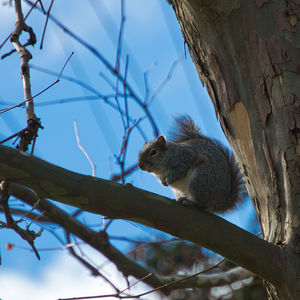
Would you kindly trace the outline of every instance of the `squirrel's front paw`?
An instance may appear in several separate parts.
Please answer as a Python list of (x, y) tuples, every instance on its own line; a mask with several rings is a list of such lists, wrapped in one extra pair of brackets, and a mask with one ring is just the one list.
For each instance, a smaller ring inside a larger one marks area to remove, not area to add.
[(166, 177), (165, 177), (161, 179), (161, 183), (165, 186), (168, 186), (169, 185)]

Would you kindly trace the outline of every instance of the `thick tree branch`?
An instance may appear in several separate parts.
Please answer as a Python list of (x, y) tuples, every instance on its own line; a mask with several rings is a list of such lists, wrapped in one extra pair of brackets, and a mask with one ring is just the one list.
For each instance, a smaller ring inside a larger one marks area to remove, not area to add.
[(130, 185), (123, 185), (105, 180), (75, 173), (46, 162), (38, 158), (29, 156), (16, 150), (0, 145), (0, 179), (22, 184), (32, 189), (42, 198), (48, 198), (75, 206), (87, 211), (104, 215), (110, 218), (121, 218), (133, 221), (161, 230), (170, 234), (201, 245), (224, 256), (239, 265), (267, 280), (273, 284), (279, 286), (285, 273), (285, 262), (282, 258), (281, 249), (255, 236), (215, 215), (182, 207), (181, 205), (165, 197), (141, 190)]

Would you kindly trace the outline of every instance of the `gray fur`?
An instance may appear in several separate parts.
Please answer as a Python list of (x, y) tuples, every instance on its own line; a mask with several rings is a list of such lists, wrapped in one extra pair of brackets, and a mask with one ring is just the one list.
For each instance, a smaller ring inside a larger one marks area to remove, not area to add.
[[(139, 157), (139, 165), (141, 169), (155, 174), (164, 185), (170, 185), (173, 189), (176, 195), (177, 200), (185, 204), (192, 203), (201, 208), (210, 212), (224, 212), (233, 208), (242, 198), (244, 191), (243, 181), (236, 162), (232, 153), (217, 140), (211, 139), (202, 134), (200, 130), (189, 116), (184, 115), (176, 118), (177, 129), (172, 135), (170, 141), (166, 141), (166, 147), (160, 147), (158, 140), (148, 143), (141, 151)], [(154, 149), (156, 150), (155, 155), (150, 155)]]

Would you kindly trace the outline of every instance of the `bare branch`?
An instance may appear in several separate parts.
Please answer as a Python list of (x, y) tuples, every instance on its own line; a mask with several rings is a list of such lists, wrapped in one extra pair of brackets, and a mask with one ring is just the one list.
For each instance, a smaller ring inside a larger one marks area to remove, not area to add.
[(31, 99), (23, 101), (11, 107), (4, 109), (0, 110), (0, 114), (4, 113), (10, 110), (21, 106), (25, 104), (29, 101), (37, 97), (49, 89), (60, 81), (60, 77), (61, 77), (64, 70), (68, 62), (74, 53), (75, 52), (72, 52), (66, 61), (61, 70), (60, 73), (56, 73), (58, 74), (56, 80), (44, 89), (38, 93), (31, 97)]
[(147, 292), (142, 293), (138, 295), (135, 296), (140, 297), (141, 297), (154, 292), (170, 286), (173, 285), (180, 283), (184, 281), (195, 277), (199, 275), (207, 272), (219, 266), (225, 259), (222, 259), (216, 264), (206, 269), (194, 274), (189, 276), (185, 276), (179, 279), (177, 279), (162, 285), (154, 289)]
[(44, 27), (41, 41), (40, 45), (40, 49), (44, 48), (43, 47), (43, 43), (45, 35), (46, 29), (48, 22), (50, 13), (54, 0), (51, 0), (51, 2), (49, 6), (49, 9), (47, 11), (46, 15), (47, 15)]
[(164, 79), (153, 93), (150, 98), (146, 101), (145, 100), (145, 105), (150, 105), (155, 98), (161, 91), (170, 80), (174, 72), (177, 65), (183, 57), (184, 56), (181, 56), (175, 60), (172, 64), (170, 69), (165, 79)]
[[(39, 223), (48, 223), (51, 221), (47, 219), (47, 218), (40, 214), (37, 214), (27, 210), (23, 209), (11, 208), (10, 206), (10, 211), (12, 215), (16, 215), (21, 217), (22, 219), (26, 218), (32, 220), (38, 220)], [(4, 212), (3, 208), (0, 207), (0, 212)], [(17, 221), (20, 222), (20, 221), (21, 220)]]
[(11, 42), (14, 47), (18, 53), (21, 61), (21, 71), (23, 82), (24, 96), (26, 103), (26, 116), (28, 128), (21, 137), (18, 147), (20, 149), (23, 151), (27, 151), (28, 145), (32, 142), (33, 138), (37, 136), (38, 129), (40, 128), (40, 120), (35, 116), (31, 91), (30, 74), (29, 69), (28, 62), (32, 57), (30, 52), (23, 46), (20, 44), (19, 37), (23, 31), (29, 32), (29, 38), (28, 42), (32, 44), (32, 45), (36, 43), (36, 38), (34, 33), (31, 27), (27, 26), (23, 18), (23, 16), (21, 4), (21, 0), (15, 0), (16, 23), (15, 28), (12, 34), (11, 38)]
[(138, 169), (138, 168), (137, 164), (134, 164), (134, 165), (130, 167), (126, 170), (124, 170), (122, 174), (113, 174), (111, 175), (111, 179), (112, 181), (116, 181), (121, 180), (122, 175), (124, 177), (128, 175), (129, 174), (130, 174)]
[[(48, 219), (64, 228), (69, 232), (77, 236), (82, 240), (100, 252), (117, 266), (120, 272), (122, 272), (125, 277), (131, 275), (137, 278), (141, 278), (149, 274), (148, 270), (130, 260), (110, 243), (107, 234), (103, 231), (99, 233), (90, 229), (71, 216), (48, 201), (40, 199), (37, 209), (42, 212)], [(13, 195), (30, 205), (34, 205), (39, 198), (37, 196), (34, 192), (19, 185), (10, 183), (10, 189)], [(147, 278), (145, 282), (150, 285), (155, 287), (160, 285), (160, 281), (155, 276), (151, 276), (151, 278)]]
[(126, 58), (125, 67), (125, 73), (123, 82), (124, 94), (125, 109), (126, 121), (126, 126), (128, 129), (129, 125), (129, 117), (128, 104), (128, 100), (126, 90), (126, 86), (125, 84), (127, 80), (128, 67), (129, 63), (129, 57), (127, 54)]
[[(97, 96), (96, 98), (91, 96), (87, 96), (74, 98), (70, 98), (59, 100), (57, 100), (57, 102), (62, 103), (76, 101), (80, 101), (78, 100), (83, 99), (92, 100), (101, 99), (108, 105), (114, 109), (118, 111), (119, 111), (119, 109), (116, 104), (115, 104), (108, 100), (111, 98), (115, 98), (115, 93), (113, 94), (105, 95), (100, 92), (93, 87), (86, 83), (73, 77), (69, 76), (62, 75), (61, 78), (67, 80), (76, 84), (91, 92)], [(32, 69), (34, 69), (47, 74), (54, 76), (58, 76), (58, 73), (50, 70), (33, 65), (30, 65)], [(147, 139), (145, 134), (141, 127), (137, 125), (137, 129), (142, 137), (146, 140)], [(129, 119), (132, 123), (134, 121), (133, 119), (129, 117)], [(119, 96), (125, 97), (124, 94), (120, 94)], [(122, 110), (121, 110), (123, 115), (126, 113)], [(115, 86), (111, 88), (115, 89)], [(47, 102), (48, 106), (49, 102)], [(128, 97), (128, 95), (125, 96)]]
[[(192, 276), (172, 276), (162, 279), (174, 284), (173, 288), (180, 289), (194, 287), (212, 287), (228, 285), (233, 283), (239, 281), (255, 276), (255, 274), (247, 270), (240, 267), (236, 267), (227, 271), (221, 272), (217, 272), (213, 274), (206, 274), (204, 275), (200, 272), (195, 274), (195, 276), (191, 275)], [(208, 270), (203, 271), (209, 271)]]
[[(243, 279), (253, 275), (252, 273), (241, 268), (237, 268), (231, 271), (216, 274), (212, 274), (202, 277), (197, 276), (218, 266), (221, 262), (207, 269), (187, 277), (185, 276), (157, 276), (151, 273), (151, 279), (148, 271), (145, 270), (145, 275), (141, 276), (139, 269), (136, 265), (108, 243), (108, 241), (103, 234), (100, 234), (91, 230), (49, 202), (42, 199), (36, 205), (38, 198), (34, 193), (27, 189), (15, 184), (11, 184), (11, 190), (13, 195), (31, 205), (39, 206), (36, 208), (44, 212), (45, 217), (58, 224), (78, 237), (102, 253), (115, 263), (122, 272), (128, 275), (128, 272), (135, 277), (146, 282), (152, 286), (158, 287), (164, 291), (167, 287), (170, 289), (174, 289), (192, 287), (211, 286), (218, 285), (222, 285), (231, 283), (235, 281)], [(99, 275), (98, 270), (93, 267), (83, 259), (78, 259), (93, 272), (93, 274)], [(68, 239), (68, 248), (72, 248), (72, 243)], [(125, 258), (126, 262), (121, 263)], [(192, 279), (193, 277), (197, 277), (197, 279)], [(155, 291), (159, 289), (157, 287)]]
[(138, 296), (131, 296), (133, 295), (126, 296), (120, 294), (124, 293), (127, 290), (144, 280), (153, 275), (153, 273), (150, 273), (148, 274), (139, 280), (130, 285), (126, 288), (121, 291), (117, 292), (114, 294), (105, 295), (87, 296), (79, 297), (65, 298), (59, 299), (62, 300), (80, 300), (89, 299), (104, 298), (113, 297), (121, 299), (135, 298), (139, 298), (139, 294)]
[(25, 129), (23, 129), (16, 133), (0, 141), (0, 144), (2, 144), (11, 139), (15, 137), (19, 137), (18, 138), (22, 135), (25, 134), (23, 133), (27, 130), (27, 126)]
[[(139, 298), (154, 292), (158, 291), (163, 288), (172, 286), (174, 288), (188, 288), (192, 287), (196, 288), (203, 287), (213, 287), (227, 285), (254, 276), (254, 274), (244, 269), (240, 268), (235, 268), (231, 270), (224, 272), (220, 272), (213, 274), (199, 275), (209, 271), (215, 268), (225, 260), (223, 258), (221, 261), (214, 265), (202, 271), (187, 277), (181, 276), (175, 276), (163, 279), (169, 282), (156, 288), (146, 292), (135, 295), (125, 296), (120, 294), (128, 289), (128, 288), (124, 290), (119, 293), (106, 295), (101, 295), (84, 297), (66, 298), (61, 300), (82, 299), (89, 299), (102, 298), (113, 297), (122, 299), (135, 298)], [(129, 286), (130, 287), (139, 283), (142, 279)], [(146, 276), (151, 276), (152, 274), (151, 272)]]
[[(78, 36), (68, 28), (59, 21), (58, 19), (51, 15), (49, 15), (49, 19), (50, 19), (60, 28), (67, 34), (78, 42), (87, 49), (101, 61), (108, 70), (122, 82), (124, 81), (124, 77), (119, 73), (100, 52), (95, 48)], [(147, 106), (143, 102), (137, 95), (134, 91), (132, 87), (126, 81), (126, 88), (129, 93), (129, 94), (136, 102), (144, 112), (152, 127), (155, 138), (156, 137), (158, 136), (158, 129), (156, 124)], [(31, 5), (34, 4), (29, 0), (24, 0)]]
[[(10, 211), (8, 204), (9, 195), (9, 183), (5, 181), (2, 181), (0, 185), (0, 202), (2, 206), (6, 220), (6, 228), (9, 228), (15, 231), (22, 239), (26, 240), (31, 247), (35, 254), (40, 261), (40, 257), (38, 252), (34, 244), (34, 241), (36, 237), (40, 236), (41, 232), (37, 233), (31, 230), (30, 231), (28, 226), (26, 230), (25, 230), (18, 226), (17, 224), (12, 217)], [(3, 224), (2, 227), (4, 227)]]
[(25, 156), (13, 149), (0, 145), (0, 177), (33, 188), (40, 197), (44, 197), (79, 207), (84, 210), (104, 215), (110, 218), (122, 218), (140, 223), (161, 230), (170, 234), (198, 244), (218, 253), (241, 266), (269, 281), (275, 285), (280, 284), (284, 271), (285, 262), (282, 257), (281, 249), (255, 236), (217, 216), (198, 210), (194, 210), (183, 207), (179, 204), (164, 197), (135, 188), (131, 185), (122, 185), (109, 181), (92, 177), (81, 175), (50, 164), (38, 158)]
[[(24, 129), (6, 139), (4, 139), (1, 143), (5, 142), (10, 139), (16, 136), (20, 137), (20, 141), (17, 147), (23, 151), (27, 151), (29, 145), (33, 140), (33, 144), (31, 150), (31, 155), (33, 152), (37, 136), (38, 129), (43, 127), (41, 126), (40, 119), (35, 116), (34, 109), (33, 98), (38, 96), (44, 92), (58, 82), (61, 75), (65, 67), (73, 53), (69, 57), (58, 76), (57, 80), (45, 89), (34, 96), (31, 95), (30, 70), (28, 63), (32, 57), (30, 52), (19, 42), (19, 37), (23, 31), (29, 32), (29, 38), (28, 43), (33, 45), (36, 41), (35, 35), (31, 27), (27, 26), (23, 18), (22, 9), (20, 0), (15, 0), (16, 21), (16, 25), (14, 31), (11, 36), (11, 42), (15, 48), (19, 55), (21, 62), (21, 71), (23, 82), (24, 96), (25, 100), (18, 104), (8, 108), (0, 111), (0, 114), (8, 111), (14, 108), (22, 106), (24, 104), (26, 104), (26, 117), (28, 126)], [(37, 1), (36, 3), (32, 5), (32, 9), (36, 5)]]
[(144, 73), (144, 80), (145, 90), (144, 103), (147, 103), (149, 98), (150, 92), (148, 77), (150, 71), (155, 67), (157, 63), (155, 62), (153, 62)]
[[(24, 18), (24, 22), (30, 14), (31, 12), (38, 2), (40, 2), (40, 3), (42, 7), (42, 3), (41, 0), (36, 0), (30, 8), (28, 12)], [(10, 38), (12, 34), (9, 34), (7, 38), (4, 40), (0, 46), (0, 50)], [(16, 52), (16, 49), (14, 49), (8, 54), (3, 55), (2, 54), (1, 59), (3, 59), (7, 56), (8, 56), (13, 53)], [(30, 44), (28, 42), (24, 45), (25, 47)]]
[(89, 162), (92, 168), (92, 176), (96, 176), (96, 167), (94, 163), (87, 152), (81, 144), (80, 142), (80, 138), (79, 136), (77, 124), (75, 120), (73, 122), (74, 128), (77, 144), (79, 148), (83, 153)]
[(125, 19), (125, 5), (124, 0), (121, 0), (121, 21), (119, 33), (118, 40), (117, 48), (116, 59), (115, 69), (116, 69), (118, 73), (120, 69), (120, 60), (122, 48), (122, 44), (124, 29), (126, 17)]
[[(133, 122), (133, 124), (128, 129), (124, 122), (125, 129), (124, 127), (124, 134), (121, 147), (119, 154), (116, 158), (121, 170), (121, 173), (120, 178), (123, 184), (124, 183), (125, 183), (124, 177), (125, 179), (125, 160), (128, 147), (127, 148), (128, 144), (129, 138), (132, 131), (138, 125), (142, 119), (137, 120), (139, 121)], [(126, 174), (129, 174), (127, 169), (127, 173)]]
[[(98, 269), (93, 266), (76, 253), (74, 248), (75, 247), (71, 246), (67, 248), (72, 256), (76, 259), (84, 266), (89, 270), (93, 276), (99, 276), (113, 288), (115, 289), (116, 293), (118, 293), (120, 292), (118, 288), (105, 276), (100, 272), (99, 273)], [(65, 232), (65, 236), (68, 243), (68, 244), (72, 245), (70, 237), (70, 232), (69, 234), (66, 230)]]

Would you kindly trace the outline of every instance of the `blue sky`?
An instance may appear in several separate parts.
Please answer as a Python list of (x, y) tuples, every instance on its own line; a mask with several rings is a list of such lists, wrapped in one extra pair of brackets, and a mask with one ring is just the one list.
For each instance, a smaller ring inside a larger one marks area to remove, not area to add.
[[(205, 134), (227, 143), (217, 120), (207, 93), (201, 84), (183, 41), (179, 25), (171, 8), (166, 1), (154, 0), (125, 0), (125, 20), (120, 69), (124, 75), (126, 55), (129, 57), (128, 80), (138, 96), (143, 100), (146, 93), (143, 75), (148, 74), (148, 88), (152, 94), (165, 79), (174, 63), (177, 62), (170, 79), (151, 104), (149, 109), (159, 128), (160, 133), (166, 135), (172, 128), (172, 118), (179, 113), (188, 113), (200, 126)], [(120, 151), (123, 134), (123, 129), (120, 115), (102, 101), (86, 101), (83, 97), (95, 95), (89, 91), (71, 82), (61, 79), (59, 83), (34, 100), (36, 113), (45, 129), (40, 131), (35, 150), (35, 155), (50, 162), (79, 173), (91, 175), (91, 166), (77, 146), (74, 131), (73, 120), (77, 122), (81, 143), (89, 154), (96, 166), (96, 176), (109, 179), (112, 174), (120, 172), (114, 156)], [(105, 77), (115, 85), (116, 80), (98, 59), (49, 20), (43, 50), (39, 49), (45, 18), (38, 11), (34, 11), (27, 21), (37, 35), (37, 46), (29, 48), (33, 57), (31, 64), (58, 73), (73, 50), (74, 54), (62, 74), (86, 82), (100, 93), (108, 94), (113, 92)], [(121, 13), (120, 0), (91, 1), (54, 1), (52, 14), (75, 33), (98, 50), (114, 66), (115, 65)], [(9, 242), (27, 248), (26, 243), (7, 230), (0, 230), (0, 246), (2, 261), (0, 272), (0, 289), (4, 279), (1, 275), (5, 271), (11, 274), (37, 282), (50, 267), (57, 264), (67, 254), (63, 251), (42, 251), (40, 263), (31, 252), (21, 249), (5, 250), (5, 245)], [(20, 73), (20, 61), (15, 53), (0, 62), (0, 109), (23, 101), (23, 91)], [(25, 110), (21, 107), (0, 115), (0, 140), (18, 131), (26, 126)], [(173, 197), (170, 189), (164, 187), (150, 174), (137, 171), (126, 179), (137, 187), (168, 196)], [(156, 238), (154, 231), (125, 221), (115, 221), (110, 229), (110, 234), (119, 236)], [(0, 5), (0, 43), (12, 32), (15, 20), (14, 8)], [(225, 216), (230, 221), (245, 228), (249, 225), (249, 216), (254, 216), (249, 199), (241, 208)], [(32, 93), (36, 94), (54, 81), (56, 77), (31, 69)], [(131, 137), (128, 149), (127, 166), (136, 163), (138, 153), (145, 140), (135, 131)], [(37, 248), (60, 247), (57, 241), (50, 233), (45, 233), (36, 243)], [(129, 110), (132, 117), (137, 119), (143, 116), (143, 112), (133, 101), (129, 101)], [(141, 123), (149, 141), (155, 137), (147, 121)], [(101, 217), (90, 214), (85, 216), (85, 220), (88, 224), (101, 223)], [(83, 101), (56, 104), (56, 100), (80, 96)], [(1, 56), (12, 48), (9, 42), (0, 51)], [(117, 246), (125, 252), (128, 245), (116, 241)], [(30, 8), (23, 2), (24, 14)], [(51, 1), (43, 1), (46, 9)], [(7, 295), (3, 299), (14, 299)], [(73, 209), (61, 205), (69, 211)]]

